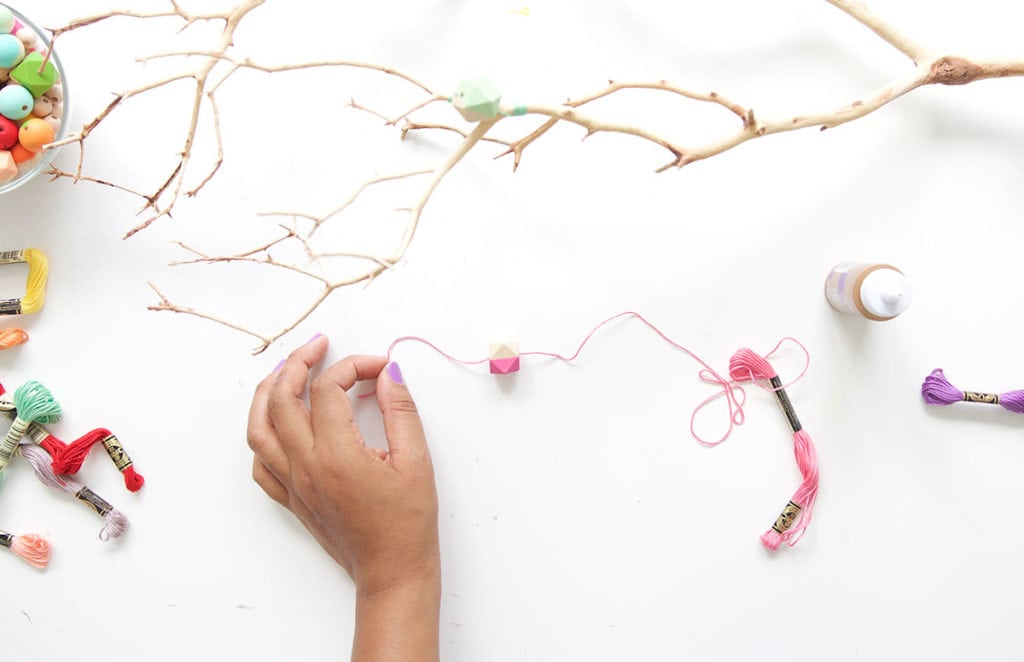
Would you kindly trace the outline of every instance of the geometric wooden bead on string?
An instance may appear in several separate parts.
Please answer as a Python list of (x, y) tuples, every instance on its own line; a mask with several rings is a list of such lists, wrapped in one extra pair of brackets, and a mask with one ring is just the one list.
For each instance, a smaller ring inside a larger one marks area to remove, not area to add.
[(489, 365), (491, 374), (507, 374), (518, 372), (520, 368), (520, 364), (519, 347), (518, 342), (497, 343), (490, 345)]
[(495, 118), (499, 113), (499, 106), (502, 95), (495, 84), (485, 77), (463, 80), (450, 100), (458, 112), (469, 122), (478, 122)]

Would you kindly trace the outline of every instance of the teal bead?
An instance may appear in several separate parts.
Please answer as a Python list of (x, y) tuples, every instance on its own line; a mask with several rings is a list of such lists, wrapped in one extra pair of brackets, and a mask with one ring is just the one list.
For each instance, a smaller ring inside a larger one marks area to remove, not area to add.
[(31, 93), (25, 88), (19, 85), (14, 84), (10, 84), (0, 89), (0, 114), (12, 120), (18, 121), (25, 118), (32, 112), (35, 101)]
[(9, 34), (0, 34), (0, 68), (4, 68), (9, 69), (14, 67), (24, 59), (25, 55), (25, 49), (23, 43), (15, 35)]

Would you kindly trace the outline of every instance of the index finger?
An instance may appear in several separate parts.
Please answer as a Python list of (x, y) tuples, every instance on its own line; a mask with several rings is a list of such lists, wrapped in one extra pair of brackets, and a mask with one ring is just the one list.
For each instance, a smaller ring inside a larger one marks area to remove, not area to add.
[(346, 393), (359, 381), (376, 379), (387, 361), (385, 357), (357, 355), (347, 357), (327, 369), (313, 381), (310, 391), (310, 400), (313, 432), (318, 446), (323, 445), (323, 451), (343, 453), (353, 447), (366, 445), (354, 421), (351, 404)]
[(327, 350), (328, 343), (326, 337), (318, 335), (304, 345), (293, 351), (273, 377), (267, 398), (267, 414), (281, 446), (289, 456), (296, 452), (305, 452), (312, 448), (312, 430), (310, 422), (310, 414), (304, 398), (309, 371), (315, 365), (322, 360)]

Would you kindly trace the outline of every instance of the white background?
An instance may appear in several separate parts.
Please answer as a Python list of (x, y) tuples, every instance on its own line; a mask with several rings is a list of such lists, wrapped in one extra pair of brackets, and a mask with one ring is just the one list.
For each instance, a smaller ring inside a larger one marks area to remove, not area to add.
[[(677, 172), (652, 175), (668, 154), (633, 139), (560, 126), (528, 150), (517, 173), (487, 145), (461, 163), (436, 191), (405, 261), (368, 288), (341, 291), (265, 354), (251, 357), (252, 338), (194, 318), (147, 311), (154, 282), (172, 299), (273, 332), (303, 308), (312, 288), (272, 270), (165, 266), (185, 255), (172, 240), (211, 250), (241, 250), (275, 232), (260, 210), (329, 210), (369, 176), (436, 164), (458, 144), (451, 135), (428, 134), (400, 143), (396, 130), (344, 105), (351, 98), (393, 114), (417, 99), (404, 85), (381, 76), (333, 71), (277, 77), (242, 72), (220, 95), (227, 162), (212, 184), (166, 219), (128, 241), (136, 200), (99, 187), (37, 180), (0, 200), (5, 249), (39, 246), (52, 262), (45, 310), (17, 321), (31, 332), (29, 344), (0, 354), (0, 379), (9, 389), (32, 377), (49, 385), (67, 412), (53, 432), (68, 441), (99, 425), (116, 432), (149, 482), (131, 495), (100, 449), (93, 452), (80, 478), (129, 515), (132, 529), (118, 542), (96, 540), (100, 521), (79, 505), (39, 485), (24, 462), (14, 462), (0, 484), (0, 528), (46, 534), (56, 549), (49, 569), (39, 574), (9, 553), (0, 557), (0, 631), (10, 659), (171, 660), (193, 657), (347, 659), (353, 624), (353, 585), (296, 522), (252, 484), (244, 421), (254, 386), (286, 353), (318, 331), (331, 337), (331, 361), (350, 353), (383, 353), (399, 335), (421, 334), (461, 357), (483, 358), (490, 342), (516, 337), (524, 350), (570, 351), (598, 321), (621, 310), (636, 309), (722, 371), (740, 346), (766, 353), (783, 335), (797, 336), (812, 352), (811, 368), (789, 392), (820, 453), (821, 489), (813, 524), (800, 545), (769, 554), (757, 541), (800, 482), (785, 421), (769, 393), (748, 388), (747, 422), (716, 450), (701, 448), (688, 434), (691, 409), (714, 391), (697, 379), (698, 366), (633, 321), (605, 328), (574, 367), (529, 358), (512, 379), (453, 365), (421, 346), (401, 346), (395, 354), (422, 412), (437, 471), (444, 578), (441, 642), (444, 660), (906, 660), (1019, 659), (1024, 450), (1018, 417), (997, 408), (923, 406), (918, 385), (937, 366), (961, 387), (996, 392), (1024, 387), (1018, 343), (1024, 89), (1017, 79), (921, 90), (847, 126), (767, 137)], [(499, 0), (351, 3), (270, 0), (239, 28), (236, 49), (264, 63), (341, 57), (394, 65), (447, 92), (466, 74), (487, 73), (511, 102), (553, 103), (600, 90), (608, 79), (661, 80), (728, 95), (766, 119), (840, 106), (906, 72), (908, 60), (825, 2), (612, 3)], [(210, 26), (177, 35), (178, 22), (123, 20), (69, 34), (61, 46), (77, 123), (89, 120), (117, 92), (182, 64), (135, 65), (140, 55), (212, 43)], [(87, 141), (87, 173), (151, 189), (174, 161), (192, 95), (181, 85), (129, 103)], [(875, 2), (877, 11), (937, 51), (1024, 57), (1018, 33), (1024, 11), (1011, 2)], [(883, 325), (833, 313), (820, 292), (829, 268), (846, 259), (889, 261), (913, 280), (916, 300), (902, 317)], [(650, 126), (691, 144), (733, 128), (734, 117), (713, 109), (637, 92), (593, 106), (592, 115)], [(379, 235), (392, 246), (416, 187), (383, 189), (342, 221), (337, 251)], [(104, 0), (56, 0), (19, 7), (47, 27), (111, 8)], [(774, 363), (785, 380), (799, 372), (803, 357), (790, 349)], [(708, 436), (723, 430), (727, 415), (711, 406), (699, 420)], [(359, 402), (359, 421), (380, 440), (372, 399)], [(25, 271), (5, 266), (0, 286), (17, 297)], [(503, 121), (507, 136), (526, 135), (538, 122), (528, 118)], [(205, 128), (199, 137), (199, 176), (213, 145)], [(57, 163), (73, 168), (76, 154), (68, 148)]]

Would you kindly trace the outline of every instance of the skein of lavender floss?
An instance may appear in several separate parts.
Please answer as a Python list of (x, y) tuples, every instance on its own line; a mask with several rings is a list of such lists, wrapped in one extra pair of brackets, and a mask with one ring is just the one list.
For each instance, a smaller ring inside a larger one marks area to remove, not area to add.
[(959, 402), (968, 402), (997, 405), (1009, 411), (1016, 413), (1024, 413), (1024, 390), (1016, 390), (998, 394), (973, 391), (964, 391), (955, 386), (946, 378), (942, 369), (935, 369), (925, 378), (921, 388), (922, 397), (927, 404), (938, 406), (946, 406)]
[(100, 539), (105, 541), (122, 536), (128, 528), (128, 521), (126, 516), (87, 487), (65, 476), (57, 476), (51, 469), (51, 457), (46, 450), (32, 443), (21, 443), (18, 451), (32, 466), (39, 480), (48, 486), (73, 496), (92, 510), (104, 520), (104, 525), (99, 534)]

